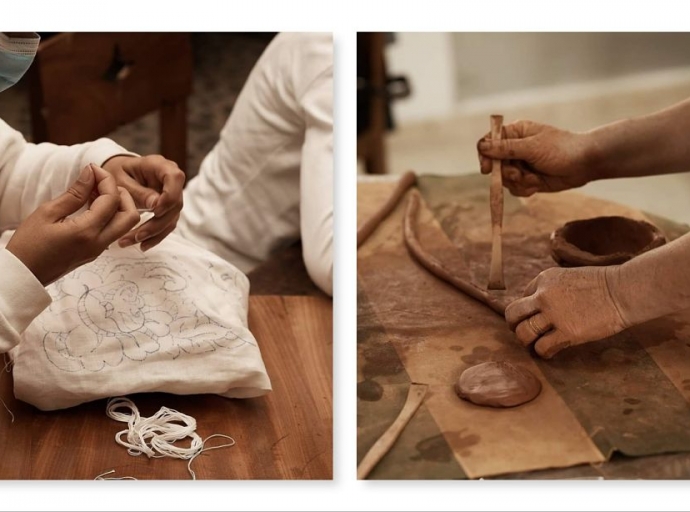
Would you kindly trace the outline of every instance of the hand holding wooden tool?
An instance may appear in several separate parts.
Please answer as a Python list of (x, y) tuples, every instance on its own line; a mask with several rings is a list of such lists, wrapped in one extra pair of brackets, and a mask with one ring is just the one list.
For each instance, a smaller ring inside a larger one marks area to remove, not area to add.
[[(492, 167), (490, 189), (490, 201), (492, 232), (492, 247), (491, 262), (488, 286), (487, 288), (491, 290), (505, 290), (505, 286), (503, 270), (502, 245), (503, 194), (501, 159), (494, 159), (492, 163)], [(499, 115), (492, 115), (490, 118), (492, 140), (500, 140), (502, 133), (503, 116)]]

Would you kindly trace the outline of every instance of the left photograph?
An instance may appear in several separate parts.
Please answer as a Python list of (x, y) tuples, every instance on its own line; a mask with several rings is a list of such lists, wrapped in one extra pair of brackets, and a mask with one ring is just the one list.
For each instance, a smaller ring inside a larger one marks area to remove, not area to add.
[(5, 355), (0, 380), (0, 479), (183, 479), (332, 479), (333, 87), (333, 41), (329, 33), (1, 33), (0, 38), (0, 351)]

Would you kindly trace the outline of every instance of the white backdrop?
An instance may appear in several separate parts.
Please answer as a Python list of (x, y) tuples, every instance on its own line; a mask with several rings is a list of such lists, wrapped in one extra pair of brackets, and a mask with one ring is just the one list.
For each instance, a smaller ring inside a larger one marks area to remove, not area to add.
[(357, 482), (355, 477), (356, 461), (356, 261), (355, 234), (356, 184), (355, 51), (357, 30), (380, 31), (649, 30), (689, 30), (690, 20), (684, 1), (658, 0), (651, 2), (631, 2), (627, 0), (580, 0), (573, 2), (494, 0), (488, 3), (453, 0), (353, 0), (345, 1), (309, 0), (212, 0), (161, 2), (134, 0), (87, 2), (76, 0), (21, 1), (4, 6), (0, 29), (16, 31), (139, 31), (269, 31), (290, 30), (333, 31), (335, 35), (336, 81), (336, 218), (334, 366), (335, 370), (335, 482), (190, 482), (5, 482), (0, 484), (1, 509), (112, 510), (473, 510), (511, 509), (515, 510), (650, 509), (682, 510), (689, 503), (690, 487), (687, 482), (522, 482)]

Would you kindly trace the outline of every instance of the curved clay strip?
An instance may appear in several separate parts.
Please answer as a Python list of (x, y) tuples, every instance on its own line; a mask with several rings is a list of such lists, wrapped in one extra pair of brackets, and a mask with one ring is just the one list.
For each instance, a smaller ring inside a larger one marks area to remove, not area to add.
[(457, 288), (462, 292), (483, 303), (501, 316), (505, 316), (505, 305), (498, 301), (496, 298), (472, 283), (461, 278), (445, 267), (442, 262), (424, 250), (421, 245), (416, 235), (415, 225), (420, 202), (419, 192), (415, 191), (410, 195), (404, 221), (404, 238), (409, 251), (420, 264), (437, 277), (451, 284)]
[(396, 206), (406, 191), (416, 183), (416, 176), (414, 172), (408, 171), (400, 178), (395, 189), (384, 205), (358, 227), (357, 234), (357, 249), (365, 242), (378, 226), (392, 211)]
[(358, 479), (365, 479), (373, 469), (389, 451), (417, 410), (422, 403), (428, 388), (427, 384), (411, 383), (408, 393), (406, 401), (399, 415), (389, 427), (373, 445), (362, 460), (357, 469), (357, 475)]

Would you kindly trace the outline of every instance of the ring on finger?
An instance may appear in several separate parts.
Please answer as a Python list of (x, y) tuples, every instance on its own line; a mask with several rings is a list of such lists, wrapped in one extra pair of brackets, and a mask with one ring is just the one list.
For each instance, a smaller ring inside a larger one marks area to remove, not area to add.
[(533, 332), (538, 336), (540, 336), (544, 334), (548, 331), (548, 328), (544, 328), (538, 325), (537, 324), (536, 320), (536, 315), (533, 315), (535, 316), (531, 316), (528, 320), (528, 323)]

